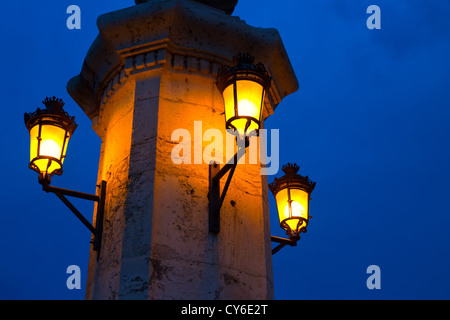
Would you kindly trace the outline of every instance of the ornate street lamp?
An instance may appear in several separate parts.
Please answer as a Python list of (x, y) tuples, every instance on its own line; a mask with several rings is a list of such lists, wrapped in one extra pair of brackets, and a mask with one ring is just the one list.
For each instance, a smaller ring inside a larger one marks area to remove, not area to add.
[(46, 108), (42, 109), (38, 108), (34, 113), (25, 113), (24, 117), (25, 123), (30, 135), (30, 160), (29, 167), (39, 174), (39, 183), (45, 185), (49, 185), (54, 174), (61, 175), (63, 163), (66, 155), (67, 145), (77, 126), (73, 117), (68, 115), (63, 109), (64, 104), (62, 100), (54, 97), (50, 98), (46, 98), (43, 102)]
[[(209, 231), (217, 234), (220, 230), (220, 210), (238, 161), (245, 153), (245, 149), (248, 145), (249, 141), (248, 137), (255, 132), (258, 136), (261, 122), (265, 95), (270, 86), (271, 78), (262, 63), (254, 64), (254, 57), (248, 54), (239, 54), (232, 58), (235, 65), (231, 67), (225, 66), (218, 71), (217, 87), (223, 96), (225, 113), (225, 125), (227, 130), (231, 130), (236, 136), (238, 141), (245, 141), (245, 146), (240, 148), (230, 163), (225, 164), (222, 168), (216, 163), (211, 163), (209, 167)], [(280, 244), (272, 250), (272, 255), (286, 245), (296, 246), (301, 232), (305, 232), (309, 219), (309, 205), (310, 195), (316, 184), (307, 178), (297, 174), (299, 167), (295, 164), (288, 164), (282, 167), (286, 175), (273, 181), (269, 186), (276, 200), (281, 228), (285, 229), (290, 239), (287, 239), (271, 236), (271, 240)], [(220, 186), (220, 180), (230, 170), (222, 192)]]
[[(282, 244), (296, 245), (296, 243), (300, 238), (300, 232), (306, 232), (309, 219), (309, 205), (310, 195), (317, 183), (311, 181), (307, 176), (305, 177), (298, 174), (299, 166), (296, 164), (288, 164), (281, 167), (285, 175), (280, 178), (275, 178), (273, 182), (269, 184), (269, 188), (273, 194), (276, 200), (277, 208), (279, 217), (280, 225), (286, 232), (290, 239), (282, 242), (280, 238), (272, 237), (273, 240)], [(282, 248), (280, 247), (277, 251)]]
[[(209, 167), (209, 231), (217, 234), (220, 230), (220, 210), (233, 175), (238, 161), (245, 154), (245, 150), (249, 144), (249, 136), (254, 134), (258, 135), (260, 128), (265, 95), (270, 86), (271, 78), (262, 63), (254, 64), (254, 57), (249, 54), (243, 54), (241, 53), (233, 57), (234, 67), (222, 66), (219, 70), (216, 85), (223, 97), (224, 102), (225, 126), (228, 131), (236, 135), (238, 143), (238, 150), (234, 157), (226, 164), (221, 169), (218, 163), (211, 163)], [(220, 190), (220, 180), (230, 170), (222, 192)]]
[(226, 129), (231, 129), (237, 135), (241, 136), (255, 131), (257, 134), (260, 127), (265, 96), (270, 86), (271, 78), (262, 63), (253, 64), (255, 58), (249, 54), (239, 54), (232, 58), (235, 66), (231, 67), (225, 66), (221, 67), (218, 74), (217, 86), (224, 99)]
[[(77, 126), (73, 117), (63, 110), (64, 102), (56, 97), (49, 98), (47, 97), (43, 102), (46, 108), (42, 109), (38, 108), (34, 113), (25, 113), (24, 117), (25, 123), (30, 135), (30, 159), (29, 168), (35, 171), (39, 174), (38, 179), (39, 183), (43, 185), (43, 191), (55, 193), (58, 197), (76, 216), (93, 234), (93, 250), (100, 252), (103, 225), (104, 204), (106, 192), (106, 182), (103, 180), (99, 186), (99, 195), (89, 194), (50, 186), (51, 180), (53, 175), (61, 175), (63, 172), (62, 168), (65, 157), (66, 157), (67, 145)], [(97, 202), (97, 214), (95, 227), (73, 206), (65, 196), (69, 196)]]

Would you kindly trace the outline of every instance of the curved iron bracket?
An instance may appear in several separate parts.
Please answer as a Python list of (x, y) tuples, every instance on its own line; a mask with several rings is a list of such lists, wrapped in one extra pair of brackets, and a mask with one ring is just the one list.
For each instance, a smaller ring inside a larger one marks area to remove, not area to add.
[(278, 243), (280, 244), (273, 249), (272, 250), (272, 255), (276, 253), (280, 250), (285, 246), (288, 245), (293, 246), (297, 246), (297, 244), (298, 238), (297, 240), (281, 238), (279, 237), (271, 236), (271, 241), (274, 242)]
[[(98, 252), (98, 257), (100, 254), (101, 242), (103, 229), (104, 209), (105, 205), (106, 187), (106, 181), (102, 181), (100, 185), (98, 185), (99, 189), (99, 195), (94, 195), (66, 189), (51, 186), (47, 185), (43, 185), (43, 191), (48, 192), (54, 193), (75, 215), (92, 233), (94, 238), (92, 242), (93, 244), (93, 250)], [(83, 199), (97, 202), (96, 226), (94, 227), (73, 205), (65, 196), (69, 196)]]
[[(222, 205), (238, 162), (243, 155), (245, 155), (245, 150), (249, 145), (248, 137), (245, 141), (244, 148), (240, 148), (234, 156), (221, 169), (219, 164), (214, 162), (209, 164), (209, 190), (208, 194), (209, 202), (209, 231), (212, 233), (219, 233), (220, 229), (220, 210)], [(222, 192), (220, 192), (220, 179), (230, 170)]]

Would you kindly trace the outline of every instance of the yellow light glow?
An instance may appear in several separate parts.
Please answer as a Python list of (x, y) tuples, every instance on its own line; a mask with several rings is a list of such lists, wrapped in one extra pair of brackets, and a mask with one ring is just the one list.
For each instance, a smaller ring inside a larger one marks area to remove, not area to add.
[(235, 88), (234, 84), (230, 84), (223, 92), (224, 103), (225, 107), (225, 116), (227, 123), (231, 118), (236, 117), (230, 124), (236, 128), (240, 134), (244, 134), (248, 121), (248, 117), (253, 118), (248, 128), (247, 127), (247, 132), (259, 129), (259, 124), (262, 104), (263, 92), (263, 88), (259, 83), (248, 80), (237, 80), (236, 84), (237, 110), (236, 114), (234, 92)]
[[(280, 223), (284, 221), (293, 231), (297, 231), (297, 225), (299, 221), (299, 218), (308, 219), (308, 201), (309, 197), (308, 193), (302, 190), (298, 189), (290, 189), (290, 202), (289, 200), (288, 187), (279, 191), (276, 196), (276, 200)], [(303, 221), (298, 230), (306, 226), (306, 222)]]
[(235, 115), (234, 102), (234, 84), (230, 84), (223, 92), (224, 103), (225, 109), (225, 115), (226, 121), (227, 121)]
[(43, 156), (48, 156), (56, 158), (60, 158), (62, 146), (55, 141), (56, 140), (48, 139), (43, 139), (41, 142), (40, 151), (40, 155)]
[[(56, 170), (61, 169), (67, 147), (68, 135), (66, 143), (64, 143), (66, 139), (66, 131), (59, 127), (48, 124), (37, 124), (30, 129), (30, 161), (37, 167), (40, 172), (51, 175)], [(61, 152), (64, 144), (64, 152)], [(39, 137), (39, 127), (41, 132)]]
[(37, 126), (32, 127), (30, 131), (30, 162), (37, 157), (38, 149), (39, 128), (39, 125), (35, 125)]
[(259, 120), (260, 116), (261, 106), (261, 102), (263, 91), (263, 87), (258, 83), (253, 81), (247, 80), (241, 80), (236, 83), (237, 89), (238, 111), (238, 116), (249, 116)]

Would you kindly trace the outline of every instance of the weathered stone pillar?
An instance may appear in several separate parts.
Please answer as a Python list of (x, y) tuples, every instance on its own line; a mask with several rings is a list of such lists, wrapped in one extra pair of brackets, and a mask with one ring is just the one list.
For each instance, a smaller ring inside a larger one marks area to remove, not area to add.
[[(179, 140), (171, 141), (175, 129), (187, 129), (192, 135), (192, 149), (210, 144), (201, 137), (207, 129), (214, 128), (225, 131), (223, 100), (215, 84), (219, 65), (231, 65), (231, 58), (240, 52), (253, 54), (256, 62), (263, 61), (273, 80), (264, 106), (264, 119), (272, 114), (283, 97), (297, 90), (298, 83), (277, 30), (251, 27), (238, 18), (229, 15), (232, 8), (216, 8), (206, 4), (187, 0), (153, 0), (98, 17), (99, 35), (90, 48), (79, 75), (70, 80), (67, 90), (92, 121), (94, 130), (102, 139), (98, 179), (107, 181), (104, 233), (100, 257), (91, 250), (86, 299), (273, 299), (273, 286), (267, 179), (260, 174), (260, 164), (238, 165), (221, 211), (221, 232), (213, 235), (208, 230), (208, 164), (186, 164), (174, 164), (170, 153)], [(193, 124), (201, 121), (201, 133)]]

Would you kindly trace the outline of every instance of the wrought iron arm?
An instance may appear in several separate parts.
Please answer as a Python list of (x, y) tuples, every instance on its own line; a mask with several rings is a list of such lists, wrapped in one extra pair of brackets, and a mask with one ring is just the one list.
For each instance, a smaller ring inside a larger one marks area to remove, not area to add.
[[(222, 206), (228, 189), (238, 162), (243, 155), (245, 155), (245, 150), (249, 145), (248, 138), (245, 142), (245, 147), (237, 150), (238, 151), (230, 161), (221, 168), (219, 164), (215, 163), (211, 163), (209, 166), (209, 191), (208, 195), (209, 201), (209, 231), (213, 233), (219, 233), (220, 229), (220, 210)], [(297, 246), (298, 239), (288, 239), (272, 236), (270, 241), (278, 243), (278, 246), (272, 249), (272, 255), (276, 253), (287, 245), (292, 246)], [(229, 173), (222, 192), (220, 192), (220, 179), (229, 172)]]
[[(94, 195), (66, 189), (51, 186), (47, 185), (43, 185), (43, 191), (54, 193), (75, 215), (91, 232), (94, 236), (93, 245), (93, 250), (100, 252), (102, 234), (103, 230), (103, 221), (105, 200), (106, 190), (106, 181), (102, 181), (100, 185), (98, 186), (100, 189), (99, 195)], [(98, 203), (97, 208), (96, 223), (95, 227), (81, 214), (65, 196), (69, 196), (87, 200), (94, 201)]]
[[(248, 137), (245, 142), (244, 148), (240, 148), (231, 160), (220, 169), (220, 165), (216, 163), (211, 163), (209, 166), (209, 191), (208, 195), (209, 201), (209, 231), (213, 233), (218, 233), (220, 230), (220, 210), (224, 201), (230, 183), (238, 162), (243, 155), (245, 155), (245, 149), (249, 146), (249, 142)], [(230, 171), (221, 194), (220, 190), (220, 179), (229, 171)]]
[(272, 250), (272, 255), (276, 253), (280, 250), (285, 246), (288, 245), (293, 246), (297, 246), (297, 240), (294, 240), (271, 236), (271, 241), (274, 242), (278, 243), (280, 244), (273, 249)]

